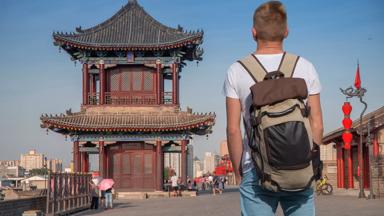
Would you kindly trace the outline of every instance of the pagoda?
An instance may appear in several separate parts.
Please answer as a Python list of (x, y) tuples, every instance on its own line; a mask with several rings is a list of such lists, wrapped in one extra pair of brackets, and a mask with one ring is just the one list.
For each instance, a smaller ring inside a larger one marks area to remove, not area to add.
[(69, 137), (73, 143), (73, 160), (75, 172), (89, 172), (89, 154), (98, 154), (99, 168), (100, 175), (105, 178), (112, 178), (116, 181), (115, 186), (118, 190), (162, 190), (164, 181), (164, 153), (171, 152), (180, 154), (180, 171), (175, 173), (182, 178), (182, 182), (186, 182), (187, 164), (187, 152), (190, 139), (195, 135), (209, 135), (215, 122), (215, 113), (193, 113), (191, 107), (184, 111), (180, 110), (179, 95), (179, 84), (180, 74), (187, 61), (202, 61), (203, 50), (199, 47), (203, 40), (203, 31), (184, 31), (182, 27), (170, 28), (160, 23), (152, 17), (134, 0), (129, 0), (127, 4), (109, 19), (93, 27), (87, 29), (77, 28), (75, 32), (68, 33), (58, 32), (53, 33), (54, 45), (70, 54), (71, 60), (82, 63), (82, 104), (79, 113), (68, 110), (63, 114), (54, 115), (42, 114), (41, 119), (41, 127)]

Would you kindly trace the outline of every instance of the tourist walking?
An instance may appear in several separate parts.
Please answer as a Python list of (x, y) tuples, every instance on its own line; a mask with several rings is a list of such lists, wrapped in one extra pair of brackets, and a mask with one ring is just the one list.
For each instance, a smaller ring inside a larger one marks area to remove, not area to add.
[(97, 185), (92, 182), (90, 183), (91, 185), (91, 204), (90, 209), (98, 209), (99, 199), (99, 191)]
[(111, 208), (113, 208), (113, 201), (112, 192), (113, 188), (108, 188), (110, 189), (105, 190), (105, 207), (106, 209)]
[[(257, 96), (257, 92), (251, 93), (250, 87), (254, 85), (256, 82), (250, 68), (246, 68), (244, 62), (236, 62), (229, 67), (224, 84), (223, 93), (226, 97), (227, 121), (227, 137), (230, 156), (235, 169), (236, 183), (241, 181), (240, 188), (240, 195), (241, 213), (243, 216), (266, 215), (274, 215), (279, 203), (285, 215), (304, 215), (308, 216), (315, 215), (313, 188), (310, 187), (300, 192), (290, 192), (272, 191), (267, 189), (265, 185), (261, 185), (260, 181), (265, 180), (260, 178), (256, 171), (255, 164), (252, 159), (251, 151), (249, 144), (258, 146), (261, 140), (249, 142), (248, 134), (253, 135), (250, 131), (258, 122), (251, 122), (250, 109), (253, 102), (253, 97)], [(283, 46), (284, 39), (288, 36), (287, 15), (283, 4), (278, 1), (270, 1), (263, 4), (254, 11), (253, 22), (252, 35), (257, 44), (257, 48), (255, 52), (250, 55), (248, 59), (254, 64), (258, 64), (257, 69), (264, 69), (265, 75), (270, 74), (270, 78), (276, 79), (282, 74), (277, 72), (271, 73), (280, 69), (280, 64), (286, 55)], [(294, 63), (289, 65), (294, 67), (291, 77), (304, 79), (308, 96), (305, 100), (310, 108), (308, 115), (310, 122), (312, 138), (315, 143), (321, 144), (323, 131), (322, 115), (320, 103), (320, 97), (321, 85), (315, 67), (306, 58), (298, 57)], [(243, 140), (240, 126), (241, 118), (244, 118), (244, 127), (246, 132)], [(261, 156), (258, 155), (254, 157), (259, 160)], [(270, 89), (275, 89), (281, 86), (275, 86)], [(303, 115), (307, 114), (303, 111)]]
[(179, 195), (178, 192), (179, 189), (178, 180), (179, 179), (177, 175), (176, 176), (176, 172), (174, 172), (172, 177), (171, 178), (171, 183), (173, 194), (174, 196), (178, 196)]
[(113, 208), (112, 189), (113, 191), (114, 180), (112, 179), (103, 179), (99, 184), (98, 186), (99, 188), (102, 192), (102, 196), (104, 197), (104, 201), (105, 209), (112, 208)]

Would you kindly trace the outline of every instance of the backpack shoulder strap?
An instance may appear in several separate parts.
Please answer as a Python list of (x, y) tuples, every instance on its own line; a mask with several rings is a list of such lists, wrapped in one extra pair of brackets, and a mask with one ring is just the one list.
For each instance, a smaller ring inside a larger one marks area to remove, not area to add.
[(285, 52), (280, 63), (278, 71), (282, 72), (286, 78), (292, 77), (298, 61), (300, 57), (296, 55), (289, 53), (287, 53)]
[(246, 57), (242, 59), (237, 61), (237, 62), (241, 64), (247, 72), (248, 72), (255, 82), (261, 82), (264, 78), (267, 73), (267, 72), (264, 67), (257, 58), (257, 57), (252, 54), (251, 54)]

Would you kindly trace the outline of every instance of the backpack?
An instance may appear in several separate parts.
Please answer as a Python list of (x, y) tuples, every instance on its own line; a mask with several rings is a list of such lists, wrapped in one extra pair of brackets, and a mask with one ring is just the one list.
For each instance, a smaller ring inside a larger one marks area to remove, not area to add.
[(243, 66), (256, 83), (250, 88), (252, 96), (252, 104), (250, 108), (250, 120), (251, 126), (247, 132), (252, 158), (262, 187), (270, 191), (277, 192), (281, 191), (290, 192), (302, 191), (312, 186), (313, 180), (318, 179), (320, 174), (321, 168), (319, 147), (313, 143), (312, 134), (308, 117), (310, 111), (304, 101), (308, 94), (305, 80), (301, 78), (292, 78), (297, 63), (300, 57), (289, 53), (284, 53), (281, 61), (278, 70), (273, 72), (267, 72), (256, 56), (250, 55), (238, 62)]

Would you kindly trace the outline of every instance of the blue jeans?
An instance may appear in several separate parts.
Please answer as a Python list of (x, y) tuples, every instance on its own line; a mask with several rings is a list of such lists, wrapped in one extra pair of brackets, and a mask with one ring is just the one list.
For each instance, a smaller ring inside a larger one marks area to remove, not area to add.
[(111, 207), (109, 208), (112, 208), (113, 207), (112, 202), (112, 193), (108, 192), (106, 192), (105, 195), (105, 208)]
[(263, 189), (258, 183), (258, 179), (255, 168), (245, 173), (244, 173), (240, 187), (241, 216), (274, 216), (279, 202), (285, 216), (315, 216), (314, 198), (313, 189), (311, 188), (301, 192), (273, 192)]

